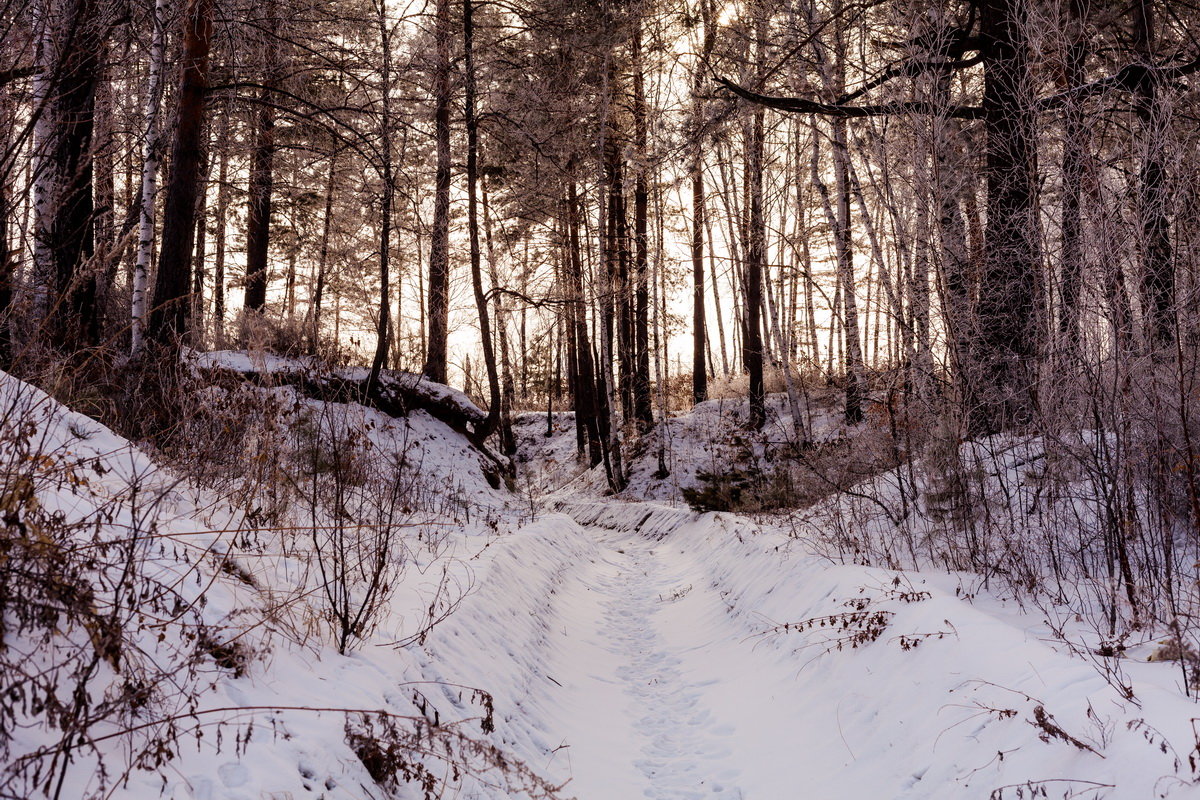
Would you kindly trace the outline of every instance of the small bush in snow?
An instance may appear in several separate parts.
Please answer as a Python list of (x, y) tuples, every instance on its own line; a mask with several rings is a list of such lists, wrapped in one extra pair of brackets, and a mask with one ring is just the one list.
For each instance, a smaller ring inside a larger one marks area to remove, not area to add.
[[(502, 789), (507, 797), (549, 800), (558, 799), (561, 788), (549, 783), (493, 745), (467, 734), (461, 724), (440, 724), (421, 718), (400, 717), (382, 712), (348, 715), (345, 727), (345, 741), (375, 783), (401, 796), (411, 796), (400, 791), (402, 786), (416, 786), (423, 800), (446, 797), (468, 777)], [(491, 713), (483, 719), (481, 726), (486, 733), (491, 728)]]

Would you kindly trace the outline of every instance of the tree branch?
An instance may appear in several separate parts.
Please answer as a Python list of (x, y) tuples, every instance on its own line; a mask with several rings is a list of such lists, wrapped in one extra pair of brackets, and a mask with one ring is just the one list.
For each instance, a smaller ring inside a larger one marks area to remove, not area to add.
[(834, 117), (853, 118), (909, 114), (922, 114), (962, 119), (983, 119), (984, 109), (974, 106), (949, 106), (927, 102), (911, 101), (862, 106), (846, 105), (838, 103), (822, 103), (802, 98), (781, 97), (759, 94), (723, 78), (717, 77), (718, 82), (734, 94), (750, 102), (790, 113), (808, 113)]
[[(803, 98), (773, 96), (754, 92), (718, 75), (716, 81), (735, 95), (753, 103), (789, 113), (808, 113), (835, 117), (852, 118), (912, 114), (938, 115), (961, 119), (982, 119), (985, 113), (981, 107), (956, 105), (947, 106), (919, 101), (913, 101), (857, 106), (848, 103), (893, 78), (943, 66), (956, 69), (977, 64), (983, 59), (975, 57), (952, 62), (911, 62), (891, 68), (853, 92), (842, 96), (832, 103), (823, 103)], [(1130, 64), (1110, 76), (1040, 99), (1033, 104), (1033, 112), (1042, 112), (1060, 108), (1071, 102), (1078, 102), (1114, 91), (1134, 91), (1149, 84), (1160, 85), (1200, 72), (1200, 55), (1191, 61), (1171, 66), (1152, 67), (1141, 64)]]
[(843, 95), (835, 101), (835, 105), (843, 105), (852, 102), (871, 90), (880, 86), (894, 78), (903, 76), (914, 77), (924, 72), (936, 70), (956, 70), (968, 68), (981, 63), (983, 59), (982, 55), (977, 55), (970, 58), (941, 61), (905, 61), (890, 68), (875, 78), (871, 79), (852, 92)]
[(1134, 91), (1148, 84), (1162, 84), (1200, 71), (1200, 56), (1191, 61), (1174, 66), (1152, 67), (1141, 64), (1129, 64), (1113, 75), (1050, 96), (1038, 101), (1035, 106), (1037, 111), (1043, 111), (1059, 108), (1072, 101), (1078, 102), (1116, 90)]

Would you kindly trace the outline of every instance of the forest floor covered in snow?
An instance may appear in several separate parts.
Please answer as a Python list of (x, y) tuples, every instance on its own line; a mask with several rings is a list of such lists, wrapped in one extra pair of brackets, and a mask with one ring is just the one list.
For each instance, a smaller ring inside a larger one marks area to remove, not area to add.
[[(484, 461), (464, 437), (420, 410), (396, 419), (371, 409), (304, 399), (285, 387), (208, 398), (217, 405), (254, 400), (256, 422), (237, 412), (243, 464), (276, 463), (268, 474), (245, 468), (237, 481), (200, 480), (4, 375), (6, 481), (0, 496), (8, 524), (39, 525), (52, 555), (96, 549), (66, 581), (92, 587), (82, 609), (54, 620), (15, 618), (17, 579), (5, 586), (4, 664), (24, 666), (5, 679), (0, 797), (170, 797), (193, 800), (572, 797), (584, 800), (1033, 797), (1142, 798), (1200, 795), (1197, 711), (1176, 661), (1150, 662), (1165, 632), (1151, 631), (1114, 657), (1098, 655), (1087, 615), (1028, 598), (963, 571), (889, 569), (850, 562), (824, 534), (844, 507), (817, 503), (800, 516), (697, 513), (681, 502), (681, 490), (760, 444), (732, 441), (739, 404), (712, 402), (671, 421), (669, 476), (654, 478), (660, 456), (652, 440), (631, 463), (632, 489), (620, 498), (602, 496), (602, 477), (579, 468), (570, 416), (526, 415), (518, 423), (522, 451), (515, 492), (487, 484)], [(338, 638), (339, 613), (368, 601), (371, 574), (383, 588), (369, 617)], [(121, 626), (118, 651), (94, 658), (105, 621)], [(829, 411), (809, 422), (816, 436), (841, 436)], [(46, 555), (32, 547), (5, 551), (9, 566)], [(389, 560), (383, 572), (370, 571), (381, 546)]]

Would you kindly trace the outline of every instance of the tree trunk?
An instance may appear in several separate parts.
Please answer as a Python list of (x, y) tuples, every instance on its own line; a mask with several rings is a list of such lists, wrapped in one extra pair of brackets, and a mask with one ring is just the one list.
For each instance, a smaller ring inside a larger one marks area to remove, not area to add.
[[(709, 274), (714, 307), (718, 347), (721, 360), (721, 374), (727, 378), (730, 374), (730, 366), (727, 348), (723, 314), (721, 308), (721, 298), (718, 280), (720, 272), (716, 258), (715, 248), (710, 246), (708, 250)], [(709, 242), (714, 242), (713, 229), (707, 214), (704, 220), (704, 232)]]
[[(501, 453), (512, 456), (516, 451), (516, 443), (513, 432), (511, 415), (515, 402), (515, 388), (508, 335), (508, 312), (503, 293), (497, 292), (494, 301), (501, 379), (501, 397), (499, 429)], [(490, 279), (493, 287), (501, 287), (497, 265), (492, 228), (490, 206), (486, 180), (481, 180), (480, 185), (483, 227), (487, 253)], [(574, 348), (568, 348), (572, 362), (570, 374), (574, 374)], [(557, 393), (561, 395), (561, 384), (557, 380), (554, 385)], [(563, 335), (559, 332), (559, 346), (561, 350)], [(563, 327), (563, 319), (559, 318), (559, 327)], [(561, 273), (557, 276), (561, 281)]]
[(192, 346), (203, 349), (205, 338), (204, 303), (203, 291), (205, 276), (205, 263), (207, 240), (207, 186), (209, 179), (209, 160), (205, 156), (201, 168), (200, 183), (203, 188), (197, 192), (197, 204), (195, 212), (196, 226), (192, 273), (191, 320), (189, 332)]
[(212, 31), (213, 0), (189, 0), (186, 12), (179, 96), (179, 111), (176, 123), (170, 175), (164, 209), (164, 220), (157, 276), (148, 332), (149, 338), (168, 348), (176, 348), (187, 329), (189, 274), (195, 228), (194, 217), (201, 172), (205, 100), (208, 82), (208, 61)]
[[(955, 377), (961, 394), (968, 378), (965, 374), (970, 343), (976, 324), (972, 288), (971, 252), (968, 248), (966, 226), (960, 204), (967, 179), (953, 159), (961, 133), (958, 121), (939, 116), (933, 120), (934, 175), (933, 186), (936, 201), (938, 231), (941, 243), (942, 291), (943, 314)], [(935, 101), (940, 108), (950, 104), (950, 74), (937, 75)]]
[(468, 228), (471, 280), (477, 308), (481, 341), (489, 390), (489, 414), (479, 435), (484, 439), (497, 429), (500, 420), (502, 401), (499, 375), (492, 337), (487, 298), (484, 291), (482, 278), (478, 202), (478, 131), (476, 115), (476, 82), (474, 58), (474, 45), (473, 0), (463, 0), (463, 22), (465, 65), (465, 124), (467, 136)]
[(371, 368), (363, 396), (371, 396), (387, 359), (391, 309), (390, 266), (392, 219), (395, 191), (395, 182), (393, 174), (393, 124), (391, 99), (392, 77), (392, 30), (388, 16), (386, 0), (381, 0), (377, 7), (381, 54), (380, 73), (380, 115), (379, 122), (380, 144), (378, 171), (382, 186), (379, 239), (379, 272), (380, 288), (376, 346)]
[(230, 203), (229, 177), (228, 173), (229, 157), (229, 139), (231, 120), (228, 104), (226, 102), (217, 146), (220, 152), (219, 157), (217, 197), (214, 237), (213, 308), (213, 340), (216, 348), (221, 349), (225, 346), (225, 277), (226, 220)]
[[(1147, 343), (1153, 350), (1169, 349), (1174, 342), (1175, 280), (1168, 208), (1168, 196), (1165, 140), (1167, 135), (1168, 105), (1163, 99), (1163, 89), (1155, 77), (1145, 77), (1138, 83), (1134, 95), (1134, 107), (1142, 129), (1142, 154), (1139, 175), (1138, 215), (1141, 229), (1142, 269), (1141, 291)], [(1144, 66), (1152, 66), (1155, 46), (1154, 0), (1138, 0), (1133, 3), (1135, 44)]]
[(988, 203), (983, 270), (977, 314), (977, 329), (971, 343), (965, 386), (969, 433), (983, 436), (1030, 422), (1035, 406), (1038, 352), (1045, 333), (1044, 304), (1037, 233), (1035, 121), (1030, 107), (1031, 91), (1023, 5), (1017, 0), (989, 0), (982, 5), (981, 30), (986, 65), (983, 104), (987, 137), (987, 175)]
[(327, 276), (330, 240), (333, 216), (333, 198), (336, 173), (337, 153), (331, 151), (325, 189), (324, 212), (314, 291), (310, 306), (311, 321), (308, 332), (308, 352), (316, 356), (320, 337), (321, 313)]
[(429, 263), (428, 330), (424, 373), (433, 381), (444, 383), (447, 379), (449, 291), (449, 232), (450, 172), (450, 75), (451, 69), (450, 46), (451, 33), (450, 0), (436, 0), (435, 42), (436, 46), (436, 61), (433, 79), (435, 110), (436, 171), (435, 178), (435, 200)]
[(747, 122), (743, 124), (745, 144), (745, 166), (749, 208), (745, 233), (746, 242), (744, 248), (746, 255), (743, 359), (749, 374), (749, 426), (757, 430), (764, 426), (766, 418), (762, 336), (760, 323), (762, 304), (762, 278), (765, 261), (765, 224), (763, 208), (763, 183), (764, 113), (761, 108), (756, 108)]
[(620, 239), (617, 218), (625, 216), (621, 187), (620, 156), (616, 141), (617, 135), (615, 115), (611, 108), (611, 97), (615, 90), (616, 64), (610, 66), (604, 106), (607, 110), (601, 150), (603, 158), (599, 202), (600, 209), (599, 232), (602, 255), (599, 276), (599, 298), (601, 326), (597, 368), (598, 428), (602, 444), (602, 457), (610, 490), (617, 493), (625, 487), (618, 426), (614, 422), (615, 418), (613, 376), (614, 359), (613, 348), (617, 308), (624, 305), (620, 297)]
[(575, 181), (570, 179), (567, 188), (566, 210), (567, 226), (567, 273), (570, 296), (570, 315), (577, 372), (573, 377), (576, 423), (584, 435), (578, 439), (581, 453), (585, 438), (589, 456), (589, 466), (594, 467), (601, 463), (603, 446), (599, 425), (600, 408), (597, 396), (597, 383), (588, 328), (579, 225), (581, 214)]
[[(1077, 357), (1080, 353), (1081, 338), (1079, 300), (1084, 262), (1082, 213), (1081, 208), (1084, 155), (1087, 133), (1081, 101), (1069, 98), (1063, 110), (1064, 132), (1062, 163), (1062, 195), (1061, 224), (1062, 248), (1061, 257), (1059, 330), (1066, 356)], [(1070, 13), (1068, 34), (1069, 40), (1064, 65), (1067, 90), (1082, 85), (1085, 78), (1085, 67), (1089, 49), (1088, 34), (1085, 28), (1087, 9), (1084, 0), (1069, 0)]]
[(272, 200), (274, 179), (275, 127), (275, 111), (271, 104), (273, 100), (268, 89), (263, 88), (256, 122), (255, 145), (251, 160), (246, 229), (246, 271), (244, 307), (247, 311), (262, 312), (266, 304), (266, 294), (269, 281), (268, 264)]
[(647, 431), (654, 423), (651, 397), (649, 357), (649, 297), (648, 222), (649, 188), (647, 175), (648, 169), (647, 116), (642, 56), (642, 34), (640, 22), (636, 22), (632, 42), (634, 143), (637, 161), (634, 184), (634, 225), (633, 304), (631, 367), (632, 416), (640, 430)]
[[(13, 351), (12, 344), (12, 320), (15, 277), (13, 251), (10, 244), (10, 231), (11, 215), (14, 211), (8, 189), (9, 182), (6, 176), (0, 174), (0, 370), (9, 371), (12, 366)], [(4, 107), (3, 111), (4, 117), (0, 123), (5, 125), (4, 132), (0, 133), (0, 148), (7, 150), (10, 141), (8, 108)]]
[(853, 262), (850, 222), (849, 154), (847, 148), (845, 119), (836, 118), (832, 120), (835, 187), (837, 197), (834, 233), (839, 282), (842, 288), (846, 383), (844, 416), (847, 424), (856, 424), (862, 421), (866, 385), (857, 306), (856, 283)]
[[(115, 165), (118, 140), (113, 80), (107, 79), (100, 82), (97, 89), (94, 169), (95, 259), (93, 273), (96, 286), (96, 317), (95, 326), (98, 336), (106, 333), (112, 322), (112, 293), (121, 256), (118, 246), (119, 233), (115, 217), (116, 210)], [(102, 52), (102, 63), (109, 64), (111, 57), (107, 41)], [(125, 314), (121, 313), (117, 321), (119, 330), (125, 327)]]
[(54, 49), (53, 72), (48, 81), (47, 105), (44, 111), (50, 124), (47, 157), (53, 201), (49, 214), (40, 220), (48, 225), (37, 234), (49, 249), (53, 306), (48, 321), (48, 339), (56, 346), (69, 352), (98, 342), (97, 284), (94, 263), (93, 140), (96, 90), (102, 68), (101, 59), (106, 28), (97, 0), (66, 0)]
[(691, 252), (693, 271), (693, 351), (692, 356), (693, 382), (693, 403), (697, 404), (708, 400), (708, 384), (705, 357), (707, 341), (704, 284), (705, 195), (703, 169), (703, 158), (701, 148), (697, 141), (692, 164), (692, 225)]
[(605, 337), (610, 349), (615, 338), (616, 353), (614, 360), (603, 364), (609, 375), (613, 367), (617, 368), (617, 389), (622, 417), (627, 421), (633, 416), (633, 375), (634, 371), (632, 299), (630, 291), (629, 270), (630, 259), (626, 207), (622, 133), (615, 109), (610, 108), (604, 145), (604, 172), (603, 183), (606, 194), (606, 210), (604, 230), (604, 251), (608, 288), (603, 294), (605, 306)]
[(709, 347), (706, 326), (706, 314), (704, 290), (704, 247), (707, 222), (704, 175), (704, 148), (702, 140), (703, 111), (704, 107), (701, 97), (705, 79), (703, 67), (707, 65), (715, 40), (711, 17), (710, 0), (701, 0), (700, 7), (703, 28), (700, 58), (694, 68), (692, 86), (694, 102), (692, 128), (694, 141), (691, 168), (692, 211), (691, 252), (693, 272), (693, 350), (692, 354), (693, 400), (695, 405), (708, 399), (708, 375), (704, 359)]
[(156, 0), (153, 18), (153, 30), (150, 51), (150, 70), (144, 107), (145, 135), (142, 148), (142, 162), (141, 185), (139, 199), (139, 223), (136, 255), (132, 283), (131, 316), (131, 353), (136, 356), (142, 347), (147, 319), (147, 294), (154, 242), (155, 210), (158, 176), (162, 152), (159, 129), (159, 111), (162, 101), (166, 52), (165, 41), (166, 37), (165, 24), (168, 0)]
[(35, 0), (32, 11), (38, 71), (32, 79), (32, 94), (34, 121), (30, 170), (33, 219), (33, 258), (32, 281), (34, 293), (34, 318), (38, 326), (47, 325), (54, 268), (54, 258), (50, 233), (57, 204), (56, 175), (52, 155), (55, 133), (54, 100), (54, 78), (58, 70), (59, 48), (55, 33), (62, 25), (57, 0)]

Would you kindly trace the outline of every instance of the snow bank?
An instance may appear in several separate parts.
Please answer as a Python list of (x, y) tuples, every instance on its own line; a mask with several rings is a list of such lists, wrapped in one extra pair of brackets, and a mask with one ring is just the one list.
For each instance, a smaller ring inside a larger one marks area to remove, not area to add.
[[(319, 447), (321, 433), (353, 432), (382, 469), (401, 458), (434, 491), (400, 523), (402, 572), (377, 629), (345, 656), (337, 653), (322, 607), (321, 571), (306, 543), (311, 523), (300, 508), (284, 509), (276, 520), (252, 522), (261, 502), (257, 496), (200, 489), (100, 424), (66, 409), (34, 388), (0, 373), (0, 450), (7, 476), (24, 469), (36, 479), (36, 508), (63, 530), (61, 546), (69, 550), (105, 547), (80, 576), (94, 585), (95, 603), (121, 627), (122, 658), (91, 673), (72, 671), (87, 662), (96, 634), (90, 616), (74, 628), (65, 618), (46, 632), (17, 627), (5, 606), (3, 653), (24, 666), (3, 676), (5, 696), (38, 700), (24, 674), (46, 674), (68, 703), (79, 673), (92, 703), (112, 702), (113, 716), (98, 714), (85, 733), (92, 745), (75, 746), (63, 775), (62, 797), (173, 798), (180, 800), (242, 800), (259, 796), (356, 799), (382, 792), (348, 742), (345, 728), (384, 711), (405, 730), (426, 729), (429, 746), (442, 739), (427, 763), (448, 776), (447, 760), (459, 760), (461, 790), (484, 798), (517, 797), (534, 783), (512, 766), (520, 760), (483, 726), (490, 707), (480, 692), (437, 684), (442, 666), (419, 647), (422, 627), (452, 612), (497, 551), (489, 546), (518, 525), (507, 494), (489, 488), (467, 439), (420, 410), (400, 420), (360, 406), (321, 403), (296, 396), (291, 390), (243, 389), (261, 395), (260, 412), (271, 415), (253, 437), (275, 430), (282, 439), (269, 447)], [(60, 739), (59, 723), (32, 704), (15, 709), (11, 721), (0, 716), (12, 738), (1, 742), (0, 795), (35, 797)], [(121, 704), (141, 675), (163, 690), (132, 708)], [(228, 402), (227, 390), (214, 390), (205, 402)], [(301, 472), (280, 471), (278, 480), (303, 480)], [(492, 656), (482, 651), (475, 662), (489, 664)]]
[[(658, 504), (562, 501), (558, 506), (573, 519), (550, 514), (500, 543), (469, 601), (429, 640), (442, 680), (491, 686), (506, 742), (578, 797), (788, 798), (802, 785), (806, 797), (898, 798), (1027, 797), (1045, 788), (1048, 797), (1104, 797), (1117, 800), (1194, 795), (1195, 705), (1183, 695), (1171, 665), (1082, 657), (1057, 640), (1044, 622), (1012, 603), (980, 592), (968, 597), (969, 576), (926, 574), (837, 565), (806, 553), (798, 541), (733, 514), (695, 514)], [(1133, 687), (1133, 699), (1121, 692), (1122, 681)]]
[[(406, 725), (457, 732), (533, 769), (581, 800), (620, 797), (776, 800), (802, 792), (811, 798), (922, 798), (1074, 796), (1132, 800), (1196, 795), (1197, 715), (1172, 664), (1145, 663), (1149, 643), (1118, 660), (1072, 649), (1050, 625), (1076, 625), (979, 590), (975, 576), (832, 565), (783, 532), (732, 514), (699, 514), (670, 504), (588, 500), (577, 493), (553, 498), (555, 510), (522, 526), (513, 499), (486, 486), (464, 437), (419, 411), (401, 421), (359, 406), (336, 407), (337, 424), (363, 433), (381, 464), (401, 454), (436, 488), (441, 510), (415, 519), (401, 551), (406, 567), (377, 629), (346, 656), (333, 650), (311, 555), (303, 548), (304, 518), (298, 514), (247, 535), (247, 506), (196, 488), (111, 432), (16, 381), (0, 375), (0, 395), (10, 425), (24, 425), (53, 458), (39, 462), (39, 501), (69, 520), (91, 521), (77, 542), (154, 530), (137, 562), (151, 585), (170, 587), (180, 606), (163, 615), (136, 605), (125, 618), (145, 659), (180, 696), (137, 711), (132, 720), (157, 736), (173, 714), (169, 760), (124, 774), (129, 743), (118, 722), (103, 722), (90, 732), (110, 767), (108, 797), (222, 800), (291, 796), (336, 800), (385, 795), (347, 741), (346, 729), (381, 711)], [(61, 630), (52, 646), (7, 628), (3, 645), (40, 665), (89, 642), (83, 631)], [(522, 781), (488, 771), (486, 758), (458, 789), (461, 796), (489, 800), (521, 796)], [(282, 392), (280, 427), (291, 436), (332, 406)], [(8, 758), (54, 744), (57, 732), (35, 714), (21, 718)], [(99, 788), (98, 761), (80, 748), (66, 776), (63, 796), (82, 797)], [(88, 686), (95, 693), (120, 690), (125, 673), (104, 667)], [(196, 660), (195, 632), (202, 629), (215, 638)], [(150, 507), (132, 500), (132, 486), (154, 498)], [(237, 660), (218, 646), (237, 642)], [(431, 616), (445, 621), (422, 633)]]
[(694, 511), (650, 503), (632, 503), (616, 501), (602, 502), (586, 502), (568, 499), (553, 502), (552, 507), (564, 512), (581, 525), (595, 526), (628, 534), (636, 534), (649, 539), (662, 539), (683, 525), (694, 521), (698, 516)]
[[(1032, 796), (1033, 788), (1045, 788), (1048, 797), (1102, 796), (1111, 800), (1194, 795), (1197, 791), (1195, 705), (1181, 691), (1178, 668), (1130, 659), (1111, 660), (1074, 652), (1055, 636), (1045, 621), (1013, 603), (983, 594), (964, 595), (970, 576), (938, 575), (834, 565), (806, 554), (794, 541), (729, 514), (708, 514), (675, 530), (662, 544), (676, 548), (725, 599), (725, 613), (743, 629), (753, 647), (772, 651), (795, 683), (770, 690), (795, 702), (758, 703), (761, 753), (744, 756), (766, 770), (778, 759), (791, 758), (809, 796), (918, 798), (1005, 797)], [(738, 713), (731, 703), (754, 702), (735, 692), (714, 700), (714, 713)]]
[[(767, 396), (768, 423), (760, 433), (746, 430), (748, 403), (743, 399), (720, 399), (703, 402), (686, 412), (671, 414), (642, 438), (624, 442), (628, 485), (621, 495), (623, 499), (669, 503), (683, 503), (683, 490), (700, 488), (705, 473), (721, 475), (735, 468), (764, 469), (778, 451), (798, 439), (793, 414), (785, 395), (776, 394)], [(574, 412), (552, 412), (547, 436), (547, 413), (529, 412), (516, 416), (514, 426), (519, 442), (521, 468), (528, 485), (542, 493), (593, 498), (606, 490), (603, 467), (588, 470), (577, 458)], [(834, 442), (847, 433), (836, 405), (825, 400), (804, 407), (801, 422), (811, 442)], [(667, 473), (660, 471), (659, 453)]]

